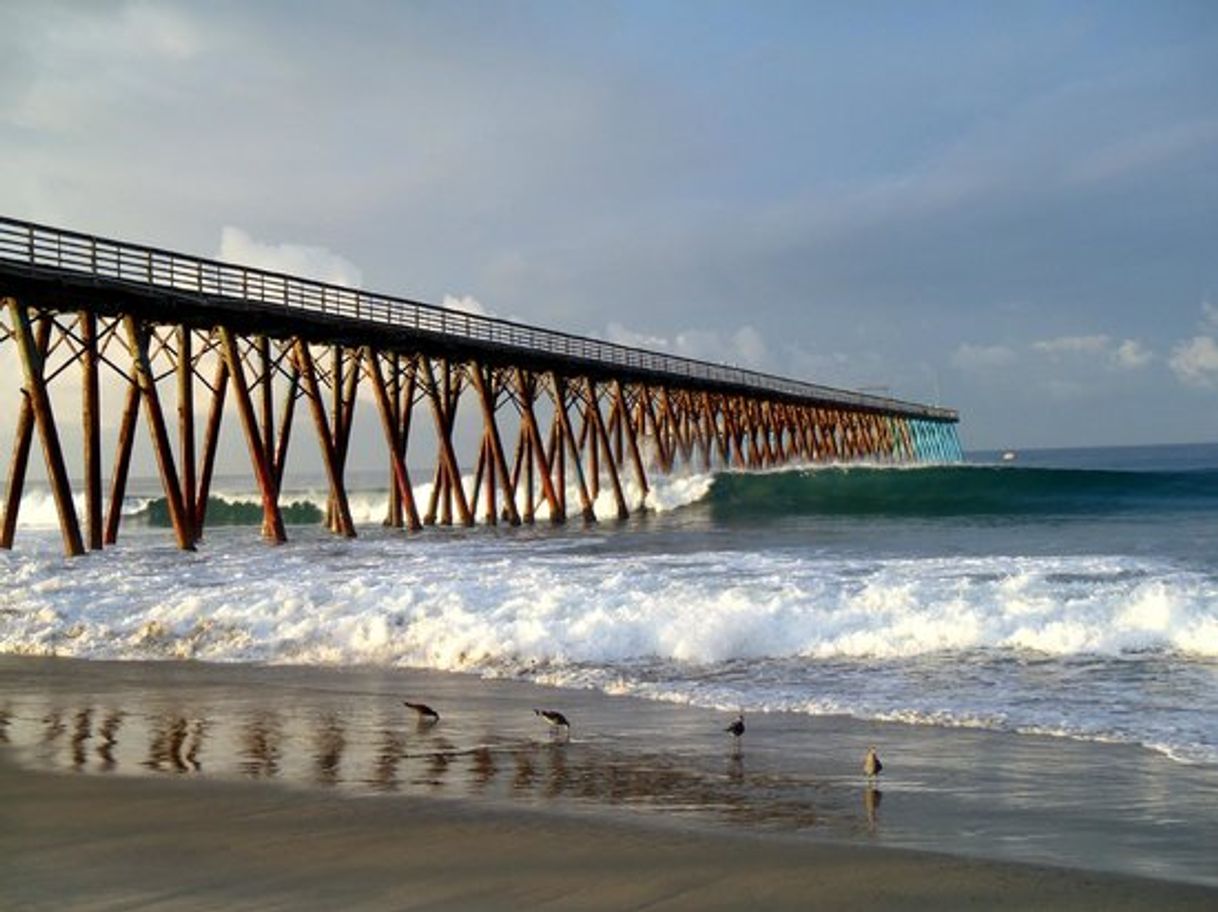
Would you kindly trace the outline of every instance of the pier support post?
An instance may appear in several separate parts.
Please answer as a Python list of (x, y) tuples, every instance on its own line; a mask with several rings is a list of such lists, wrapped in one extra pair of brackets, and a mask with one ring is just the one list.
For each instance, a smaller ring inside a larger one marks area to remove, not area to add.
[(86, 524), (90, 550), (102, 550), (104, 541), (101, 480), (100, 399), (98, 365), (97, 318), (93, 311), (84, 310), (79, 313), (79, 325), (82, 348), (81, 354), (82, 374), (82, 427), (84, 450), (84, 476)]
[[(84, 548), (51, 402), (44, 375), (44, 358), (32, 333), (28, 312), (25, 307), (12, 297), (4, 300), (10, 313), (13, 334), (16, 339), (26, 381), (25, 388), (43, 449), (47, 472), (58, 513), (65, 554), (72, 556), (83, 554)], [(49, 315), (42, 318), (48, 321), (52, 319)]]
[(182, 491), (158, 394), (155, 375), (149, 362), (147, 332), (132, 315), (124, 318), (136, 379), (140, 386), (144, 409), (165, 494), (170, 518), (179, 547), (184, 550), (194, 550), (194, 527), (185, 510)]
[(279, 493), (268, 455), (263, 446), (263, 441), (246, 381), (241, 357), (236, 340), (231, 331), (225, 327), (218, 327), (222, 353), (226, 363), (248, 449), (255, 478), (259, 487), (264, 513), (263, 535), (269, 540), (277, 544), (286, 542), (286, 534), (278, 501)]

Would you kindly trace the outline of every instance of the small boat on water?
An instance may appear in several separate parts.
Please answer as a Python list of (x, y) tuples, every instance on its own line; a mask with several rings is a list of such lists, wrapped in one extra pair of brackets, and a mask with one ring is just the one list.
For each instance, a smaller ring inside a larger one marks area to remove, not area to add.
[(1015, 451), (1006, 451), (1002, 453), (1001, 460), (1004, 462), (1011, 462), (1015, 461), (1017, 457)]

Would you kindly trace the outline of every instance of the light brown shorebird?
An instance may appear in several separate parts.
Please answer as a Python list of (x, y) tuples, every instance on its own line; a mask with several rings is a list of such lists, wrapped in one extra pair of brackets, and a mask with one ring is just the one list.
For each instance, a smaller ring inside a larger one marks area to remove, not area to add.
[(866, 776), (873, 778), (877, 777), (884, 767), (878, 756), (875, 745), (869, 747), (863, 762), (863, 770)]
[(570, 723), (563, 713), (556, 710), (533, 709), (534, 713), (545, 721), (550, 725), (552, 730), (563, 729), (569, 738), (570, 733)]
[(402, 701), (404, 706), (415, 711), (418, 717), (418, 723), (421, 725), (432, 725), (438, 722), (440, 717), (438, 713), (428, 705), (404, 700)]
[(741, 738), (745, 731), (744, 713), (741, 711), (733, 722), (723, 730), (729, 733), (737, 740)]

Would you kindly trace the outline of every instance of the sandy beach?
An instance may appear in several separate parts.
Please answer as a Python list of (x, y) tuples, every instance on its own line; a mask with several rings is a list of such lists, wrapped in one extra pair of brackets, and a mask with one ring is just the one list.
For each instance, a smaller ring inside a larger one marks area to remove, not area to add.
[[(0, 665), (4, 750), (0, 750), (0, 906), (7, 909), (389, 909), (1098, 908), (1213, 909), (1218, 893), (1210, 886), (893, 847), (882, 839), (887, 819), (932, 807), (893, 781), (886, 804), (855, 779), (837, 782), (832, 775), (794, 791), (766, 755), (764, 724), (738, 756), (717, 736), (716, 717), (657, 704), (453, 675), (151, 663), (89, 663), (7, 657)], [(397, 689), (423, 687), (452, 712), (433, 730), (418, 729), (395, 706)], [(553, 739), (530, 718), (529, 704), (545, 696), (566, 706), (579, 723), (571, 742)], [(664, 748), (665, 739), (719, 753), (706, 768)], [(872, 734), (840, 723), (817, 736), (851, 744)], [(286, 713), (293, 708), (313, 723), (300, 732)], [(694, 735), (709, 727), (707, 748)]]

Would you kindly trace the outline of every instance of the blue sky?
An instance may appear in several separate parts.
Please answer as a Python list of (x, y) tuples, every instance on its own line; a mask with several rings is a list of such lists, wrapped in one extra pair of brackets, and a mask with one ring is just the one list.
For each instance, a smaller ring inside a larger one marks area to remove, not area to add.
[(214, 3), (16, 3), (0, 8), (0, 209), (6, 214), (198, 252), (288, 267), (439, 302), (446, 297), (502, 316), (856, 388), (958, 406), (966, 447), (1010, 447), (1218, 440), (1218, 3), (1090, 3)]

